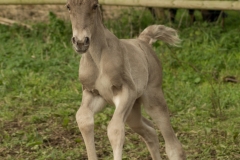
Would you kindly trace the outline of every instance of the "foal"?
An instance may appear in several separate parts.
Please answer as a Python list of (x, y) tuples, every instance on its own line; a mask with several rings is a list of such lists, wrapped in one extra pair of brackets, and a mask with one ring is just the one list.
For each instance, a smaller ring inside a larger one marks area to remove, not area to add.
[(98, 0), (68, 0), (66, 7), (69, 11), (73, 34), (72, 41), (75, 51), (82, 54), (79, 71), (79, 77), (83, 87), (82, 102), (81, 106), (76, 115), (77, 122), (85, 143), (89, 160), (97, 160), (97, 158), (94, 141), (94, 114), (100, 111), (107, 103), (115, 106), (115, 110), (107, 129), (107, 133), (113, 150), (114, 160), (122, 160), (122, 152), (125, 136), (124, 126), (126, 122), (136, 133), (142, 136), (149, 150), (151, 155), (154, 160), (160, 160), (158, 137), (153, 127), (152, 123), (141, 115), (141, 105), (143, 104), (145, 109), (160, 129), (166, 144), (166, 151), (170, 160), (181, 160), (185, 159), (185, 155), (181, 145), (176, 136), (171, 126), (167, 106), (163, 94), (161, 86), (162, 80), (162, 69), (159, 61), (156, 55), (152, 49), (151, 44), (158, 39), (173, 45), (179, 40), (175, 30), (161, 25), (154, 25), (147, 28), (143, 31), (137, 39), (133, 39), (127, 40), (119, 39), (103, 26)]

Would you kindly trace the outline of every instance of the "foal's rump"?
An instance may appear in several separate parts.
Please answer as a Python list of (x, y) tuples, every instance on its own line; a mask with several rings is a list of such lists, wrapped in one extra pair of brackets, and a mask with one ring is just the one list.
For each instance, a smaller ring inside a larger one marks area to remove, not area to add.
[(143, 91), (146, 87), (148, 83), (149, 72), (148, 63), (147, 56), (148, 58), (148, 52), (152, 50), (150, 46), (147, 44), (137, 39), (121, 39), (120, 41), (122, 45), (124, 60), (124, 70), (126, 75), (131, 78), (137, 90), (138, 94), (142, 94)]
[(151, 47), (151, 49), (150, 50), (147, 46), (151, 45), (158, 40), (160, 40), (164, 42), (174, 46), (178, 46), (181, 41), (179, 38), (176, 30), (172, 28), (162, 25), (151, 25), (144, 29), (139, 36), (138, 39), (139, 40), (145, 43), (147, 45), (142, 45), (142, 49), (147, 53), (148, 69), (149, 73), (148, 86), (151, 85), (152, 87), (156, 87), (157, 86), (161, 87), (162, 81), (162, 69), (161, 64), (157, 56)]
[(161, 40), (171, 45), (177, 45), (180, 41), (176, 30), (170, 28), (163, 25), (153, 25), (148, 27), (141, 33), (137, 39), (124, 39), (120, 40), (123, 48), (124, 62), (125, 70), (129, 75), (132, 79), (139, 93), (143, 92), (149, 85), (153, 86), (157, 86), (161, 87), (162, 79), (162, 69), (161, 64), (156, 54), (152, 49), (151, 44), (158, 40)]

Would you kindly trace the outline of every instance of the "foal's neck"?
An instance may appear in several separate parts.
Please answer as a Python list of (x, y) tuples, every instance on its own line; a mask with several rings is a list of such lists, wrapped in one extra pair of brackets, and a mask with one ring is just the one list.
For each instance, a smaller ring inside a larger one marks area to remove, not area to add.
[(95, 25), (95, 28), (92, 37), (91, 43), (88, 54), (90, 54), (95, 64), (98, 66), (100, 62), (103, 51), (105, 54), (105, 52), (109, 46), (108, 45), (109, 38), (112, 41), (118, 41), (119, 39), (109, 31), (105, 27), (102, 22), (101, 19), (98, 19)]
[(98, 26), (98, 28), (95, 28), (95, 30), (92, 36), (91, 42), (89, 50), (90, 51), (86, 54), (90, 54), (93, 60), (96, 64), (100, 62), (102, 51), (107, 45), (106, 39), (105, 37), (104, 30), (103, 26)]

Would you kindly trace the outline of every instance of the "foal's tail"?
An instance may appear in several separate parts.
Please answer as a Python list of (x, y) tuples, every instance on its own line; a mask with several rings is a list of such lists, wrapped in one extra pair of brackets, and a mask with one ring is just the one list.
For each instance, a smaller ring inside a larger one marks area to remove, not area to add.
[(143, 32), (139, 35), (138, 39), (139, 39), (145, 42), (150, 44), (150, 45), (158, 40), (161, 40), (171, 45), (178, 46), (178, 45), (181, 41), (178, 36), (177, 31), (172, 28), (164, 26), (165, 25), (152, 25), (143, 30)]

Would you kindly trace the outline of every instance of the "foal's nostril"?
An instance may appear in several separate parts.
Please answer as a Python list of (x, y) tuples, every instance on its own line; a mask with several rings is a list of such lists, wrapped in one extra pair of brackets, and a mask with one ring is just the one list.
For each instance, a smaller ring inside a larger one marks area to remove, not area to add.
[(72, 43), (76, 45), (81, 45), (88, 46), (90, 42), (89, 38), (87, 37), (83, 38), (85, 39), (81, 41), (77, 39), (79, 38), (75, 37), (72, 37)]
[(90, 41), (88, 37), (85, 37), (84, 42), (85, 47), (86, 46), (89, 45)]
[(76, 41), (75, 37), (72, 37), (72, 43), (75, 44), (76, 42)]

